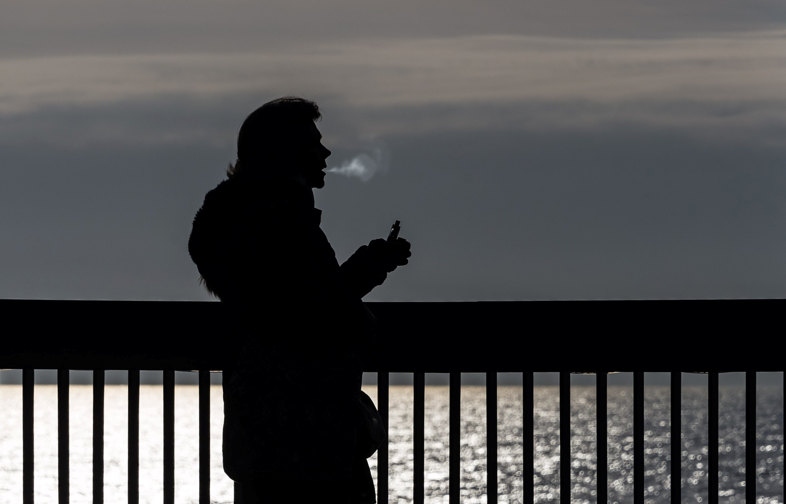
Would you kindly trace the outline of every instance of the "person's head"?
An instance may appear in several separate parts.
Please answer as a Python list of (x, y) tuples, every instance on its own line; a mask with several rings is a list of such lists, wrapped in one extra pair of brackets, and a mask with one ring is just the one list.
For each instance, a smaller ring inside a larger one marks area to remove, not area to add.
[(327, 156), (332, 152), (321, 144), (321, 134), (315, 124), (322, 117), (317, 103), (303, 98), (287, 96), (270, 101), (253, 111), (244, 121), (239, 131), (237, 141), (237, 163), (231, 167), (228, 173), (230, 177), (242, 173), (253, 176), (257, 175), (266, 177), (295, 179), (311, 187), (323, 187)]

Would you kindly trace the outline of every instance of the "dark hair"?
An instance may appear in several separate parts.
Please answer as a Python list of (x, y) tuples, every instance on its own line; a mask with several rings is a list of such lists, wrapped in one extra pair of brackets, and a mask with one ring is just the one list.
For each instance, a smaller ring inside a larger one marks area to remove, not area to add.
[(236, 175), (243, 167), (261, 162), (278, 161), (288, 152), (290, 148), (297, 145), (299, 135), (304, 123), (318, 121), (321, 117), (321, 113), (317, 104), (310, 100), (293, 96), (284, 96), (265, 103), (254, 111), (244, 120), (239, 131), (237, 141), (237, 161), (234, 165), (230, 165), (227, 171), (229, 176)]

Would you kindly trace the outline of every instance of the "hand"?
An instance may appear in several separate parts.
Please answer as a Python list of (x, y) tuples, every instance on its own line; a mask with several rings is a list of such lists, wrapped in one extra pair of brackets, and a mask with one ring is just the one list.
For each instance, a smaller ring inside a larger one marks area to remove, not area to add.
[(408, 264), (408, 259), (411, 255), (410, 244), (406, 239), (398, 238), (389, 241), (384, 239), (373, 239), (369, 244), (369, 249), (378, 260), (382, 262), (384, 267), (387, 272), (391, 272), (399, 266)]
[(388, 257), (390, 262), (395, 265), (394, 267), (408, 264), (408, 259), (411, 255), (411, 244), (405, 239), (399, 237), (391, 241), (386, 240)]

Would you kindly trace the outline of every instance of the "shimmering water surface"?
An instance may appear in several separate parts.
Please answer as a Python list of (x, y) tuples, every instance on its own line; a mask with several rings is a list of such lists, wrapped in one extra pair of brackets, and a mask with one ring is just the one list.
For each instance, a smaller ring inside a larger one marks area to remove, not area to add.
[[(757, 387), (757, 503), (783, 503), (783, 393), (780, 386)], [(486, 503), (486, 394), (484, 386), (464, 386), (461, 395), (461, 502)], [(650, 385), (645, 390), (645, 482), (647, 503), (667, 503), (670, 497), (670, 388)], [(682, 502), (705, 502), (707, 498), (707, 387), (692, 386), (682, 389)], [(595, 389), (591, 386), (573, 386), (571, 392), (572, 503), (596, 503), (596, 426)], [(633, 462), (632, 389), (626, 385), (608, 387), (608, 479), (609, 503), (632, 502)], [(745, 494), (744, 387), (721, 387), (719, 428), (720, 432), (720, 502), (743, 503)], [(535, 386), (535, 494), (537, 503), (559, 502), (559, 394), (556, 386)], [(498, 502), (517, 503), (522, 501), (522, 395), (520, 386), (498, 387)], [(448, 503), (449, 388), (426, 386), (425, 465), (426, 502)], [(107, 385), (105, 401), (104, 503), (127, 503), (127, 388), (122, 385)], [(412, 387), (392, 386), (390, 392), (390, 503), (411, 503), (413, 491), (412, 426), (413, 422)], [(143, 384), (140, 394), (140, 502), (154, 504), (163, 502), (162, 435), (162, 387)], [(72, 384), (70, 395), (70, 487), (72, 504), (92, 503), (92, 386)], [(196, 386), (180, 385), (175, 391), (176, 411), (176, 503), (198, 503), (198, 391)], [(35, 496), (37, 503), (57, 503), (57, 390), (55, 385), (37, 385), (35, 393)], [(0, 387), (0, 454), (0, 503), (22, 502), (22, 394), (20, 385), (4, 385)], [(211, 386), (211, 494), (213, 503), (232, 503), (232, 482), (224, 475), (220, 464), (222, 405), (220, 385)], [(365, 386), (372, 398), (376, 398), (376, 386)], [(369, 460), (376, 476), (376, 455)]]

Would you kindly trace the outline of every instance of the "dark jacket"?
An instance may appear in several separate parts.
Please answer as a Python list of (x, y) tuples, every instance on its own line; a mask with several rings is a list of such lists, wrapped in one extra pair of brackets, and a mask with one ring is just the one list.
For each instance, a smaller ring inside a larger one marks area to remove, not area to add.
[(374, 341), (374, 319), (361, 298), (382, 281), (388, 275), (372, 243), (362, 247), (341, 265), (320, 226), (321, 211), (315, 208), (311, 190), (290, 182), (234, 179), (225, 180), (207, 194), (194, 219), (188, 247), (207, 289), (218, 297), (227, 308), (231, 318), (226, 341), (237, 348), (236, 356), (224, 372), (224, 413), (223, 454), (225, 471), (234, 480), (257, 477), (312, 480), (350, 478), (358, 457), (355, 446), (357, 402), (362, 380), (362, 355)]

